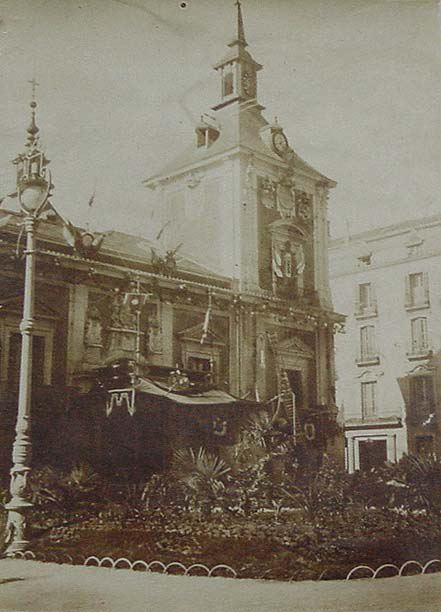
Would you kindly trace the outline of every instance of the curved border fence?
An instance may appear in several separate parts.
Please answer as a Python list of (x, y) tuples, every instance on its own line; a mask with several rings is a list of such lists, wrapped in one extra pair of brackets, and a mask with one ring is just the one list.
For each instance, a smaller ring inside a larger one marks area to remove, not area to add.
[[(149, 562), (139, 559), (132, 562), (126, 557), (113, 558), (109, 556), (100, 558), (94, 555), (85, 558), (66, 553), (44, 552), (35, 553), (30, 550), (14, 553), (13, 558), (28, 560), (35, 560), (65, 564), (73, 564), (94, 567), (116, 569), (126, 569), (148, 573), (157, 573), (190, 576), (223, 577), (238, 578), (238, 572), (227, 564), (218, 564), (210, 568), (202, 563), (194, 563), (188, 566), (178, 561), (166, 563), (156, 559)], [(351, 569), (347, 574), (345, 580), (360, 579), (371, 579), (417, 575), (441, 572), (441, 559), (432, 559), (423, 564), (415, 560), (408, 560), (400, 566), (390, 563), (384, 564), (375, 569), (368, 565), (360, 564)], [(317, 580), (322, 580), (326, 572), (323, 572)]]
[[(403, 563), (400, 567), (394, 564), (388, 563), (381, 565), (376, 570), (367, 565), (359, 565), (351, 569), (347, 575), (345, 580), (357, 579), (356, 573), (364, 575), (358, 575), (358, 579), (365, 578), (370, 578), (372, 579), (398, 576), (400, 577), (410, 575), (433, 573), (437, 571), (441, 571), (441, 559), (433, 559), (423, 564), (415, 560), (410, 560)], [(431, 569), (438, 563), (438, 569)], [(417, 570), (411, 572), (409, 568), (413, 568)], [(366, 575), (367, 571), (370, 575)]]
[(204, 564), (200, 563), (195, 563), (187, 566), (180, 562), (174, 561), (166, 564), (159, 560), (155, 560), (148, 562), (139, 559), (132, 562), (125, 557), (121, 557), (115, 560), (110, 556), (106, 556), (102, 558), (92, 555), (83, 560), (82, 558), (73, 556), (67, 553), (35, 553), (32, 551), (28, 550), (23, 552), (19, 551), (14, 554), (13, 558), (29, 560), (36, 560), (66, 564), (80, 564), (84, 566), (117, 569), (129, 569), (135, 571), (154, 572), (158, 573), (191, 576), (224, 577), (237, 578), (238, 574), (232, 567), (226, 564), (218, 564), (210, 568)]

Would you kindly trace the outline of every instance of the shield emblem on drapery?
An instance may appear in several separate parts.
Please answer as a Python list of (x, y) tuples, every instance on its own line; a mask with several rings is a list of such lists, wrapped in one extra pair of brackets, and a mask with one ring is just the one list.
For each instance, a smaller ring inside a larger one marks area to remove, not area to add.
[(286, 183), (279, 183), (277, 187), (277, 208), (283, 218), (288, 218), (294, 216), (295, 212), (295, 202), (294, 191), (291, 185)]

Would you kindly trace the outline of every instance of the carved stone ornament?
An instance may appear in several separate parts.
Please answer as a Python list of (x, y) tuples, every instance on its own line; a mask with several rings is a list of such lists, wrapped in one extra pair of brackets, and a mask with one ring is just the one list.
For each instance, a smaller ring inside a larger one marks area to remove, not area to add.
[(304, 192), (296, 192), (296, 202), (297, 216), (303, 220), (303, 221), (308, 222), (312, 220), (313, 213), (312, 208), (312, 204), (310, 196)]
[(193, 189), (197, 187), (200, 183), (201, 182), (201, 178), (193, 172), (188, 175), (186, 179), (186, 183), (188, 188)]
[(284, 181), (280, 181), (277, 185), (276, 197), (277, 203), (277, 208), (282, 218), (290, 218), (295, 216), (295, 195), (293, 186), (291, 182), (286, 180)]
[(275, 181), (267, 177), (263, 177), (260, 182), (260, 199), (262, 205), (269, 209), (274, 209), (276, 206), (276, 195), (277, 185)]
[(113, 328), (134, 329), (136, 328), (136, 313), (132, 312), (130, 305), (124, 302), (124, 296), (119, 293), (116, 293), (113, 299), (111, 315), (111, 325)]

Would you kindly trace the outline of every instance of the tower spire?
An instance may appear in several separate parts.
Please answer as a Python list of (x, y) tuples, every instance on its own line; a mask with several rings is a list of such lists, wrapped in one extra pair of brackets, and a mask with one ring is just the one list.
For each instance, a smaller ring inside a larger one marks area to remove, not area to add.
[(235, 39), (229, 45), (232, 46), (238, 44), (244, 47), (248, 46), (245, 36), (244, 26), (242, 13), (241, 4), (240, 0), (235, 1), (235, 5), (237, 8), (237, 30)]
[(223, 107), (235, 102), (242, 102), (256, 98), (257, 94), (257, 80), (256, 73), (263, 67), (255, 61), (246, 48), (248, 44), (246, 40), (242, 13), (242, 9), (240, 0), (236, 0), (235, 5), (237, 9), (237, 21), (236, 30), (233, 40), (228, 44), (229, 50), (222, 60), (218, 62), (214, 65), (214, 69), (219, 72), (221, 79), (221, 100), (217, 105), (213, 106), (213, 110), (218, 110)]

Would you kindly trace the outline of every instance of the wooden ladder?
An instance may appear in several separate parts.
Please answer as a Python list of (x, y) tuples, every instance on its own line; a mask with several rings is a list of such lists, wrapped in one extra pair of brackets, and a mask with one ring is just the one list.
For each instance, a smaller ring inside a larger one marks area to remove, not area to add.
[(288, 375), (281, 355), (278, 348), (278, 339), (277, 332), (267, 332), (268, 343), (275, 358), (277, 381), (278, 399), (277, 406), (274, 418), (284, 412), (291, 421), (293, 426), (293, 435), (295, 439), (298, 431), (298, 420), (295, 407), (295, 395), (292, 390)]

